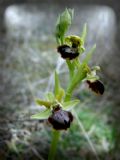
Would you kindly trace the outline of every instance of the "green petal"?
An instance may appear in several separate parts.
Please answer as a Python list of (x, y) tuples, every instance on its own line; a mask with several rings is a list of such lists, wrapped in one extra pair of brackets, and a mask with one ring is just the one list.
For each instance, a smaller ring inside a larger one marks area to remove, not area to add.
[(51, 110), (50, 109), (46, 109), (46, 110), (40, 112), (36, 114), (31, 116), (32, 119), (42, 119), (40, 120), (45, 119), (46, 119), (50, 116), (51, 112)]
[(66, 101), (68, 102), (63, 102), (63, 104), (62, 104), (64, 109), (66, 110), (70, 110), (76, 106), (80, 101), (81, 100), (75, 99), (77, 100)]

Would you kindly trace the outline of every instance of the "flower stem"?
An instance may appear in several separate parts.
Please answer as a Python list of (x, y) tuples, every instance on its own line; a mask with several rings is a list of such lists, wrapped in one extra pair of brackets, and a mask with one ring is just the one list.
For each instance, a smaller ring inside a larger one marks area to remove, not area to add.
[(48, 160), (55, 160), (55, 157), (57, 146), (58, 141), (60, 136), (60, 132), (56, 130), (53, 129), (53, 132), (51, 145), (48, 157)]

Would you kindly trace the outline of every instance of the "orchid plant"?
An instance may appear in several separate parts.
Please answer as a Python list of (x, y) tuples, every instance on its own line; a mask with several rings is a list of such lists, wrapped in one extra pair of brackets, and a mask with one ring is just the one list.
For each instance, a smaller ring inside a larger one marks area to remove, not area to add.
[(84, 45), (86, 37), (87, 32), (87, 28), (86, 24), (84, 25), (82, 34), (81, 36), (73, 35), (67, 35), (66, 33), (68, 30), (72, 22), (74, 13), (74, 10), (70, 9), (66, 9), (63, 13), (59, 15), (57, 20), (56, 27), (55, 35), (57, 44), (57, 51), (60, 56), (64, 59), (68, 67), (69, 73), (69, 81), (67, 86), (66, 89), (62, 88), (57, 71), (55, 71), (54, 76), (55, 81), (54, 82), (54, 93), (50, 92), (45, 95), (45, 99), (36, 99), (36, 101), (37, 105), (44, 106), (45, 110), (32, 116), (33, 119), (47, 119), (48, 121), (51, 125), (53, 129), (53, 137), (50, 150), (48, 157), (48, 160), (54, 160), (58, 141), (59, 139), (61, 130), (67, 130), (70, 126), (73, 120), (72, 109), (80, 103), (79, 99), (70, 100), (73, 94), (73, 92), (76, 88), (78, 86), (82, 83), (86, 82), (91, 90), (100, 95), (104, 94), (104, 87), (103, 83), (99, 80), (99, 76), (95, 73), (100, 70), (100, 66), (94, 66), (91, 68), (88, 64), (96, 47), (96, 45), (93, 46), (90, 51), (86, 54), (84, 59), (82, 60), (80, 59), (82, 53), (83, 55), (85, 51), (85, 47)]

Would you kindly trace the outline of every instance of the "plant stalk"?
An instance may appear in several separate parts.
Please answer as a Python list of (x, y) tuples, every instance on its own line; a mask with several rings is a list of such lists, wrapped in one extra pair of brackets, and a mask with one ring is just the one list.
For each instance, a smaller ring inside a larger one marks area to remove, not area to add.
[(60, 132), (56, 130), (53, 129), (53, 132), (51, 145), (48, 157), (48, 160), (55, 160), (55, 157), (57, 148), (57, 144), (60, 136)]

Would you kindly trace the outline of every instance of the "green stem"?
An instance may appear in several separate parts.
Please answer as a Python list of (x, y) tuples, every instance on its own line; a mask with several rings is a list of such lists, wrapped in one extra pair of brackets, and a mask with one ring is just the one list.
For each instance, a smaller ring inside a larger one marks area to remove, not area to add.
[(77, 83), (72, 84), (74, 83), (70, 83), (70, 85), (68, 85), (68, 87), (66, 91), (66, 96), (65, 94), (64, 102), (70, 101), (72, 94), (74, 90), (77, 85)]
[(68, 67), (69, 71), (69, 75), (70, 79), (71, 80), (74, 74), (74, 68), (75, 70), (74, 65), (69, 61), (71, 60), (66, 59), (66, 63)]
[(56, 130), (53, 129), (53, 132), (51, 145), (48, 157), (48, 160), (55, 160), (55, 157), (57, 146), (58, 141), (60, 136), (60, 132)]
[(77, 62), (78, 64), (78, 70), (77, 70), (75, 74), (74, 72), (72, 79), (71, 78), (67, 88), (66, 93), (64, 100), (65, 101), (69, 101), (71, 98), (71, 96), (74, 90), (77, 86), (79, 84), (80, 86), (81, 81), (86, 77), (87, 71), (86, 66), (84, 65), (80, 65), (79, 61)]

